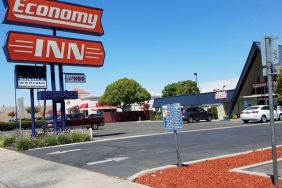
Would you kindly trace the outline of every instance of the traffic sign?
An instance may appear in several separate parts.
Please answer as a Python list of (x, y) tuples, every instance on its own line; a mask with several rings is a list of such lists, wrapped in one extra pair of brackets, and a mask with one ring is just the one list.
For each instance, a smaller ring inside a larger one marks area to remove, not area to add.
[(163, 105), (162, 108), (162, 113), (163, 117), (164, 127), (166, 130), (182, 130), (183, 128), (183, 122), (182, 118), (181, 105), (178, 103), (174, 103), (176, 104), (171, 104)]
[(22, 97), (20, 98), (18, 98), (17, 103), (17, 112), (19, 113), (23, 113), (24, 111), (24, 98)]
[[(261, 53), (262, 65), (265, 66), (266, 66), (267, 62), (271, 62), (273, 66), (274, 65), (277, 65), (279, 62), (279, 50), (276, 38), (274, 37), (265, 37), (261, 42)], [(265, 74), (264, 76), (266, 76)]]

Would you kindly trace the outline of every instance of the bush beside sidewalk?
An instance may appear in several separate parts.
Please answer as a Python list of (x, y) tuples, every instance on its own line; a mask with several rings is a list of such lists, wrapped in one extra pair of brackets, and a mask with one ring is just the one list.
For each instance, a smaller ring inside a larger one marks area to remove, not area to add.
[(4, 136), (0, 136), (0, 147), (13, 148), (18, 150), (19, 151), (31, 149), (36, 148), (51, 146), (67, 144), (73, 143), (90, 141), (91, 137), (88, 130), (75, 130), (77, 131), (72, 131), (61, 134), (55, 135), (50, 135), (40, 136), (35, 138), (31, 138), (30, 134), (24, 135), (19, 135), (21, 136), (14, 135)]

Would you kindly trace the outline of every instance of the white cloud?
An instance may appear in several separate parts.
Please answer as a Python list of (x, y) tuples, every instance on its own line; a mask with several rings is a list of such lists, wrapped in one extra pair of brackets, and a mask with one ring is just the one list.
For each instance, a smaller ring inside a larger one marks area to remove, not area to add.
[(233, 89), (235, 89), (239, 79), (238, 77), (235, 78), (223, 80), (220, 80), (208, 82), (204, 83), (200, 85), (201, 93), (211, 92), (216, 89), (223, 89), (223, 87), (224, 85), (226, 90)]

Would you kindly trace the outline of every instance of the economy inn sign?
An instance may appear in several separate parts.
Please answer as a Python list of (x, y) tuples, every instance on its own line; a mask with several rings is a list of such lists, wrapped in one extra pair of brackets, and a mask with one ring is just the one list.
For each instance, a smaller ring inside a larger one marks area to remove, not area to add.
[(95, 67), (103, 66), (105, 55), (104, 49), (102, 43), (100, 42), (66, 38), (43, 35), (32, 34), (17, 32), (9, 32), (7, 40), (5, 46), (5, 51), (8, 61), (15, 62), (23, 62), (32, 63), (36, 62), (45, 64), (46, 63), (50, 64), (50, 62), (60, 64), (80, 66), (97, 66)]
[(64, 2), (60, 2), (48, 0), (3, 0), (5, 6), (8, 7), (4, 23), (33, 26), (34, 27), (43, 27), (50, 28), (55, 27), (61, 30), (71, 30), (77, 32), (100, 36), (104, 34), (103, 27), (102, 29), (101, 19), (103, 11), (102, 9), (87, 7)]
[[(8, 61), (11, 62), (35, 63), (50, 64), (60, 64), (76, 66), (89, 66), (100, 67), (104, 65), (105, 53), (102, 42), (93, 41), (52, 36), (16, 32), (10, 31), (8, 35), (4, 49)], [(3, 2), (8, 7), (4, 23), (37, 27), (58, 28), (62, 30), (73, 31), (95, 35), (102, 36), (104, 32), (102, 27), (101, 20), (103, 10), (89, 7), (81, 6), (60, 1), (60, 2), (48, 0), (4, 0)]]

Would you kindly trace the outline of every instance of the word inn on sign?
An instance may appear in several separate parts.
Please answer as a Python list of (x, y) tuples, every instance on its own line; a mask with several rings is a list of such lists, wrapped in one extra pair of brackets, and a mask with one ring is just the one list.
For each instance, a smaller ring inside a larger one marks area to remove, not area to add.
[(8, 10), (5, 19), (4, 23), (11, 23), (19, 25), (24, 25), (46, 27), (48, 28), (55, 27), (62, 30), (71, 30), (88, 34), (96, 35), (100, 36), (104, 34), (103, 27), (102, 29), (101, 19), (103, 11), (102, 9), (80, 6), (73, 4), (59, 1), (43, 0), (3, 0), (5, 6), (8, 6)]
[(103, 46), (101, 42), (81, 40), (67, 38), (55, 37), (40, 35), (31, 34), (16, 32), (9, 32), (5, 47), (6, 55), (8, 61), (13, 62), (28, 62), (32, 63), (36, 62), (45, 64), (56, 63), (77, 66), (93, 66), (98, 67), (103, 66), (104, 62), (105, 54)]

